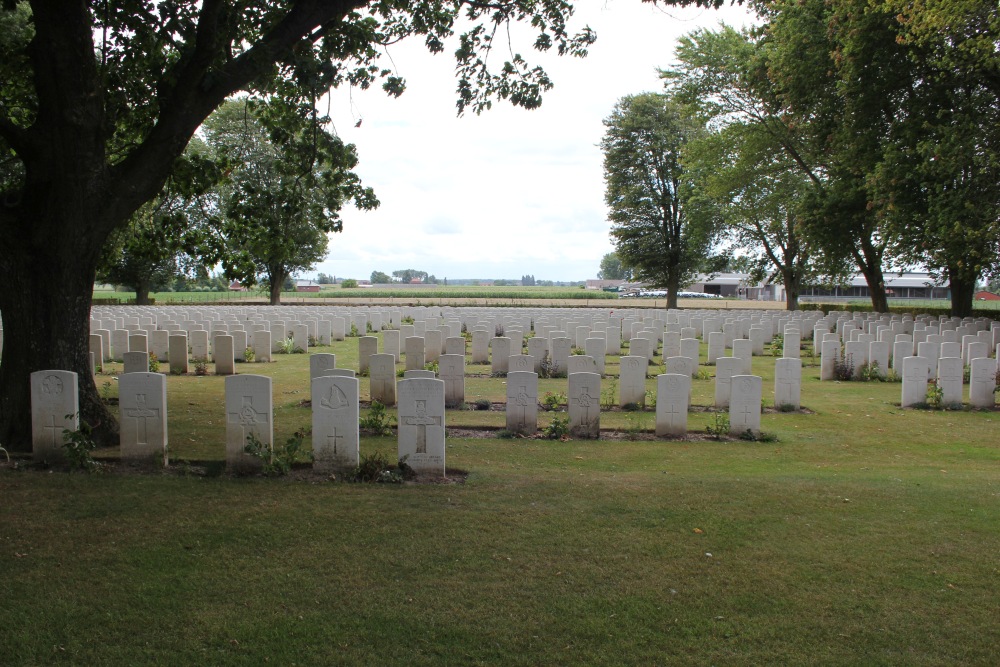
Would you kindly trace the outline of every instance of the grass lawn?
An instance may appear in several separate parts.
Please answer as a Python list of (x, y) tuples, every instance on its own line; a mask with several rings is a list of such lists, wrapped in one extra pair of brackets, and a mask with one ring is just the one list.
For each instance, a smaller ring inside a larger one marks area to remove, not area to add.
[[(464, 484), (382, 486), (311, 480), (214, 477), (185, 474), (185, 461), (223, 459), (222, 377), (168, 377), (172, 474), (98, 475), (0, 469), (0, 617), (6, 621), (0, 640), (0, 664), (337, 665), (995, 664), (1000, 653), (1000, 412), (900, 410), (900, 384), (818, 382), (818, 366), (805, 356), (801, 413), (766, 412), (761, 424), (778, 442), (705, 439), (714, 387), (711, 379), (694, 380), (689, 440), (629, 440), (620, 433), (653, 427), (651, 412), (602, 414), (603, 441), (448, 438), (448, 467), (469, 472)], [(274, 364), (239, 365), (238, 371), (264, 373), (274, 379), (276, 441), (309, 423), (307, 355), (278, 356)], [(489, 366), (469, 366), (466, 397), (504, 401), (503, 379), (488, 378)], [(503, 411), (448, 411), (448, 427), (502, 427)], [(333, 345), (339, 367), (357, 367), (357, 340)], [(362, 453), (395, 453), (395, 439), (363, 438)], [(769, 399), (773, 386), (773, 358), (754, 359)], [(543, 380), (539, 391), (565, 392), (565, 380)], [(368, 380), (361, 378), (362, 401), (368, 399)]]

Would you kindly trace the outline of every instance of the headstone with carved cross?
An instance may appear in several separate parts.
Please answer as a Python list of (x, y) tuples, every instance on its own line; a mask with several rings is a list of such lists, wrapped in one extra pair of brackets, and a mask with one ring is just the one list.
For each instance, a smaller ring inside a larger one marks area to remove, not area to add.
[(445, 406), (451, 408), (462, 408), (465, 401), (465, 384), (464, 380), (465, 366), (465, 354), (443, 354), (439, 359), (439, 377), (445, 384)]
[(970, 365), (970, 405), (977, 408), (993, 408), (995, 401), (995, 395), (997, 368), (997, 360), (990, 358), (975, 358)]
[(904, 358), (903, 363), (901, 399), (901, 407), (909, 407), (913, 405), (926, 403), (927, 398), (928, 370), (930, 365), (927, 358), (920, 356), (912, 356)]
[(776, 409), (795, 410), (800, 409), (801, 383), (801, 359), (793, 358), (779, 358), (775, 363), (774, 405)]
[(398, 454), (400, 459), (405, 458), (407, 464), (417, 472), (441, 476), (445, 475), (445, 408), (444, 404), (445, 384), (443, 380), (424, 378), (404, 379), (397, 383), (398, 409)]
[(164, 374), (145, 372), (123, 373), (119, 378), (120, 450), (121, 461), (149, 462), (162, 461), (166, 465), (168, 442), (166, 386), (166, 378)]
[(742, 366), (742, 360), (736, 358), (723, 356), (716, 359), (715, 386), (715, 397), (714, 404), (716, 408), (725, 408), (729, 407), (731, 400), (731, 383), (733, 376), (741, 374), (739, 371)]
[(312, 438), (314, 469), (326, 472), (348, 472), (359, 465), (359, 382), (357, 378), (338, 376), (318, 376), (311, 381), (312, 425)]
[(69, 371), (55, 370), (43, 370), (31, 373), (30, 380), (33, 457), (36, 461), (53, 462), (63, 459), (63, 430), (76, 431), (79, 427), (79, 413), (77, 374)]
[(624, 407), (628, 405), (645, 406), (645, 390), (648, 361), (646, 357), (640, 356), (628, 355), (620, 357), (619, 392), (619, 406)]
[(507, 374), (506, 409), (506, 429), (511, 432), (526, 435), (533, 435), (537, 429), (537, 417), (538, 375), (532, 371), (512, 371)]
[(582, 438), (599, 438), (600, 416), (601, 376), (596, 373), (583, 372), (575, 373), (571, 372), (568, 377), (569, 429), (574, 436)]
[(655, 432), (657, 436), (681, 436), (686, 435), (688, 406), (690, 402), (690, 395), (692, 378), (690, 373), (669, 373), (657, 375), (657, 386), (656, 421)]
[(734, 375), (731, 380), (731, 391), (729, 411), (730, 423), (730, 433), (737, 435), (743, 434), (748, 430), (755, 434), (760, 432), (760, 423), (762, 392), (762, 378), (758, 376), (746, 375)]
[(234, 472), (252, 471), (260, 468), (262, 461), (246, 452), (247, 444), (252, 440), (268, 449), (273, 449), (273, 433), (272, 382), (270, 377), (255, 375), (232, 375), (225, 378), (226, 437), (226, 467)]
[(946, 406), (961, 406), (963, 395), (963, 379), (964, 367), (961, 359), (957, 357), (943, 357), (937, 360), (937, 386), (942, 390), (941, 403)]

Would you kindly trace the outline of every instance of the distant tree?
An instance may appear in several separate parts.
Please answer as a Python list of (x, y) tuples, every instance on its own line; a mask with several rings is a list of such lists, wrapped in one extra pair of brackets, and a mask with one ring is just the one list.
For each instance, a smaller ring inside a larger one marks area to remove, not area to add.
[(604, 255), (600, 263), (600, 269), (597, 275), (598, 279), (603, 280), (620, 280), (631, 281), (632, 270), (622, 265), (617, 253), (612, 252)]
[(336, 282), (333, 276), (320, 272), (317, 276), (316, 282), (321, 285), (326, 284), (333, 284)]
[(409, 283), (416, 279), (423, 281), (428, 277), (428, 273), (412, 269), (407, 269), (403, 270), (399, 270), (393, 271), (392, 275), (398, 279), (401, 283)]
[(522, 276), (521, 282), (522, 286), (534, 286), (536, 283), (534, 276), (529, 274), (525, 274), (527, 275)]
[(296, 291), (296, 285), (294, 280), (291, 275), (285, 275), (282, 282), (280, 283), (281, 287), (281, 291), (290, 292)]
[(605, 198), (608, 205), (616, 253), (622, 264), (633, 268), (635, 278), (667, 289), (667, 307), (676, 308), (679, 289), (693, 280), (710, 254), (718, 220), (712, 213), (712, 206), (694, 192), (682, 165), (681, 152), (687, 143), (704, 133), (704, 127), (691, 114), (689, 108), (662, 94), (646, 93), (622, 98), (605, 122), (606, 130), (601, 146), (604, 154)]
[(329, 233), (341, 230), (340, 208), (350, 199), (361, 209), (373, 209), (379, 204), (371, 190), (363, 187), (353, 169), (357, 162), (354, 146), (345, 144), (325, 128), (327, 119), (310, 114), (302, 115), (279, 100), (261, 101), (242, 98), (225, 103), (205, 123), (206, 141), (219, 157), (234, 165), (229, 182), (219, 188), (221, 223), (218, 261), (222, 263), (227, 276), (249, 286), (260, 281), (269, 287), (271, 305), (279, 303), (281, 287), (289, 275), (308, 270), (326, 255)]
[(385, 273), (377, 270), (371, 273), (370, 280), (371, 284), (387, 284), (393, 282), (392, 277)]
[(341, 283), (341, 287), (346, 289), (357, 288), (358, 286), (358, 281), (355, 279), (348, 278), (350, 279), (344, 279)]

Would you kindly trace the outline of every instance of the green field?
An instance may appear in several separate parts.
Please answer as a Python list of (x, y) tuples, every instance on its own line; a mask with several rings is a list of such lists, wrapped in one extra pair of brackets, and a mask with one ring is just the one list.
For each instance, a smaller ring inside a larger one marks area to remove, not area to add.
[[(0, 469), (0, 560), (0, 617), (8, 621), (0, 642), (1, 664), (202, 664), (487, 665), (788, 664), (926, 665), (994, 664), (1000, 651), (1000, 512), (1000, 442), (997, 411), (901, 410), (899, 383), (824, 383), (805, 349), (801, 413), (764, 412), (761, 427), (778, 441), (713, 440), (706, 435), (714, 386), (711, 378), (695, 379), (688, 439), (654, 440), (651, 413), (606, 412), (599, 441), (448, 437), (448, 465), (464, 483), (391, 486), (351, 484), (301, 475), (278, 479), (203, 477), (201, 464), (224, 456), (223, 378), (168, 376), (171, 467), (142, 474), (99, 474)], [(274, 379), (276, 441), (309, 424), (307, 355), (278, 355), (276, 363), (239, 365), (238, 371), (268, 374)], [(468, 365), (467, 399), (505, 400), (503, 378), (488, 378), (489, 366)], [(448, 411), (448, 429), (500, 429), (503, 409)], [(319, 350), (337, 353), (337, 366), (357, 368), (356, 339)], [(362, 454), (395, 452), (394, 437), (362, 439)], [(765, 398), (773, 385), (773, 358), (755, 358), (753, 371), (764, 378)], [(540, 393), (565, 391), (566, 380), (541, 380)], [(610, 397), (618, 362), (611, 356), (604, 388)], [(114, 396), (114, 375), (100, 375), (96, 382)], [(367, 379), (361, 378), (362, 401), (368, 398)], [(97, 455), (113, 461), (112, 448)]]

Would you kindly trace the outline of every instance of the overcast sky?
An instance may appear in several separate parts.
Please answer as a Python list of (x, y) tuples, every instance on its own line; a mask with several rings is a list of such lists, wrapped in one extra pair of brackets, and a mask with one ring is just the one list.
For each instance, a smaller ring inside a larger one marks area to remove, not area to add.
[[(335, 91), (329, 110), (339, 136), (357, 146), (360, 162), (356, 171), (382, 202), (374, 213), (344, 209), (344, 232), (331, 235), (329, 253), (315, 272), (367, 280), (373, 270), (418, 269), (442, 278), (519, 278), (526, 273), (545, 280), (583, 280), (596, 277), (601, 257), (612, 250), (603, 195), (602, 156), (598, 146), (604, 131), (602, 122), (621, 96), (662, 89), (656, 69), (671, 64), (677, 38), (699, 27), (715, 27), (720, 20), (739, 27), (752, 19), (741, 7), (718, 10), (659, 8), (637, 0), (581, 1), (578, 5), (571, 28), (589, 25), (599, 36), (587, 59), (561, 57), (532, 51), (528, 39), (513, 47), (532, 64), (542, 64), (555, 84), (538, 110), (526, 111), (501, 101), (481, 115), (456, 116), (453, 47), (436, 56), (429, 55), (418, 38), (392, 47), (385, 62), (407, 80), (407, 91), (398, 99), (389, 98), (381, 91)], [(506, 53), (496, 53), (497, 63), (507, 59)]]

